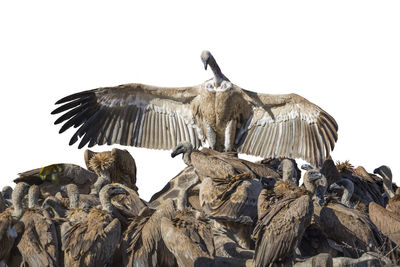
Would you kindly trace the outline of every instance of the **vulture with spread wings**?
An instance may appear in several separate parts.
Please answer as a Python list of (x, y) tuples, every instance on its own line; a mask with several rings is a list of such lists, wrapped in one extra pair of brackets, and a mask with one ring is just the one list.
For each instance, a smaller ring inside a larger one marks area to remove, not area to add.
[(53, 111), (52, 114), (65, 113), (56, 120), (55, 124), (64, 123), (60, 130), (60, 134), (72, 126), (78, 129), (70, 140), (70, 146), (80, 139), (79, 147), (108, 144), (117, 144), (156, 149), (172, 149), (184, 141), (192, 143), (193, 147), (207, 146), (218, 151), (231, 151), (269, 158), (285, 157), (290, 158), (301, 158), (315, 165), (320, 165), (333, 149), (337, 138), (338, 127), (335, 119), (316, 105), (296, 94), (274, 95), (257, 93), (245, 90), (231, 83), (222, 72), (210, 52), (204, 50), (201, 57), (206, 69), (210, 65), (215, 77), (197, 86), (177, 88), (167, 88), (138, 84), (126, 84), (114, 87), (106, 87), (81, 92), (67, 96), (55, 102), (62, 105)]

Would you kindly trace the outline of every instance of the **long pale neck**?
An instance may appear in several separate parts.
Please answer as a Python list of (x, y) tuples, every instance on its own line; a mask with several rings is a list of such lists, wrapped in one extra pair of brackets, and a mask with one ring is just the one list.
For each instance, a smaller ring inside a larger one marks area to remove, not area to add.
[(93, 185), (93, 187), (91, 191), (91, 194), (99, 194), (100, 191), (102, 187), (106, 185), (111, 183), (111, 179), (109, 174), (108, 171), (103, 171), (105, 172), (101, 172), (96, 181)]
[[(305, 179), (303, 179), (304, 186), (305, 186), (307, 190), (313, 194), (315, 193), (315, 184), (312, 182), (307, 178)], [(307, 174), (308, 173), (304, 174), (307, 175)]]
[(218, 87), (220, 86), (221, 82), (225, 79), (227, 80), (225, 76), (223, 74), (221, 70), (213, 56), (211, 55), (209, 59), (208, 63), (212, 70), (214, 75), (215, 82), (215, 86)]
[(191, 165), (191, 155), (192, 151), (187, 151), (189, 152), (184, 152), (183, 155), (183, 160), (186, 165)]
[(35, 208), (39, 207), (38, 199), (39, 197), (39, 187), (37, 185), (33, 185), (29, 188), (28, 197), (28, 207), (31, 208)]
[(24, 192), (24, 188), (18, 184), (12, 194), (12, 198), (14, 210), (12, 216), (13, 214), (13, 217), (17, 219), (17, 220), (21, 218), (23, 214), (23, 209), (22, 200), (26, 191)]
[(350, 207), (350, 200), (352, 196), (352, 192), (351, 194), (350, 191), (346, 188), (344, 188), (343, 193), (341, 199), (341, 203), (348, 207)]
[(388, 194), (389, 198), (391, 198), (395, 196), (395, 195), (392, 188), (392, 178), (387, 176), (384, 172), (382, 172), (383, 180), (383, 186), (386, 193)]
[(73, 184), (71, 184), (67, 186), (67, 192), (69, 200), (69, 207), (72, 208), (77, 208), (79, 205), (79, 191), (77, 185)]
[(108, 213), (112, 213), (113, 209), (113, 206), (111, 202), (111, 197), (108, 191), (106, 190), (101, 190), (99, 194), (100, 204), (101, 202), (102, 209), (108, 212)]

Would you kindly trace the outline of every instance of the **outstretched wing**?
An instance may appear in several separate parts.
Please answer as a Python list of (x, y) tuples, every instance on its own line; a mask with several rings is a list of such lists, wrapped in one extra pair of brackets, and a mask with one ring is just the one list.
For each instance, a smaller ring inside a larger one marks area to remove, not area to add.
[(173, 88), (164, 88), (139, 84), (127, 84), (118, 86), (94, 89), (70, 95), (59, 100), (55, 104), (63, 104), (52, 112), (52, 114), (65, 113), (56, 120), (54, 124), (64, 123), (60, 130), (60, 134), (72, 126), (79, 128), (70, 140), (70, 145), (74, 144), (80, 137), (79, 149), (88, 144), (88, 146), (107, 144), (117, 144), (158, 149), (171, 149), (184, 141), (191, 142), (194, 147), (199, 147), (204, 141), (203, 135), (195, 120), (190, 104), (198, 95), (199, 87)]
[(309, 162), (313, 165), (320, 166), (333, 149), (337, 140), (337, 136), (338, 126), (334, 118), (319, 107), (300, 96), (295, 94), (279, 95), (259, 94), (249, 91), (243, 90), (245, 99), (253, 106), (253, 114), (239, 132), (235, 141), (239, 152), (267, 158), (276, 158), (280, 157), (295, 158), (301, 158)]

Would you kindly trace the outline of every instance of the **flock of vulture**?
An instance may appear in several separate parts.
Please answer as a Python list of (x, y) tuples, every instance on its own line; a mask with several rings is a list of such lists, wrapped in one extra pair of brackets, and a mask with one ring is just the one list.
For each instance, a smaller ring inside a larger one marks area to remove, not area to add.
[[(148, 201), (140, 198), (136, 184), (136, 165), (134, 159), (127, 150), (114, 149), (103, 152), (84, 151), (86, 168), (72, 164), (55, 164), (20, 173), (14, 189), (8, 186), (0, 193), (0, 266), (263, 266), (391, 266), (400, 264), (400, 189), (393, 183), (390, 168), (382, 165), (369, 174), (362, 166), (355, 168), (348, 162), (334, 163), (330, 156), (336, 142), (338, 126), (334, 118), (314, 104), (295, 94), (283, 95), (260, 94), (245, 90), (231, 83), (222, 72), (210, 52), (205, 51), (200, 55), (205, 68), (210, 65), (215, 77), (197, 86), (181, 88), (166, 88), (137, 84), (131, 84), (85, 91), (62, 98), (56, 103), (61, 105), (52, 114), (64, 113), (54, 123), (63, 123), (60, 133), (71, 127), (79, 128), (71, 139), (70, 145), (81, 139), (79, 147), (107, 144), (117, 144), (159, 149), (170, 149), (172, 157), (180, 155), (187, 166)], [(238, 152), (260, 156), (265, 160), (252, 162), (239, 158)], [(295, 158), (301, 158), (310, 163), (298, 168)]]

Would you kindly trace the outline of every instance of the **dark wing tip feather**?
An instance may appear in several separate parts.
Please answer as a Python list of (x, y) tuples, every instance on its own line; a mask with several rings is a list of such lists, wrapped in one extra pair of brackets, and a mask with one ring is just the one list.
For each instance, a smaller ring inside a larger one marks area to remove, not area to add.
[(85, 96), (89, 96), (98, 89), (91, 89), (93, 90), (88, 90), (72, 94), (62, 98), (55, 103), (56, 105), (71, 101), (77, 99), (81, 98)]

